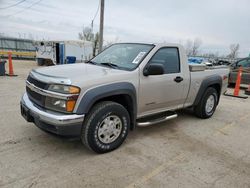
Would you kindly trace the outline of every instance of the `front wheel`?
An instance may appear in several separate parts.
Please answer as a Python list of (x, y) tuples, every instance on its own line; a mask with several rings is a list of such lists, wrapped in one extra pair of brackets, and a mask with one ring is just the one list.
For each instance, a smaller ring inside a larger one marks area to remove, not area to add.
[(87, 116), (85, 121), (84, 121), (82, 130), (81, 139), (84, 145), (90, 149), (98, 153), (105, 153), (113, 150), (117, 148), (122, 144), (126, 137), (128, 133), (128, 128), (130, 124), (130, 120), (129, 115), (126, 109), (121, 105), (117, 103), (109, 101), (105, 101), (97, 104), (93, 107)]
[(194, 107), (194, 112), (196, 116), (203, 119), (210, 118), (214, 113), (218, 103), (218, 94), (215, 88), (209, 87), (205, 92), (198, 105)]

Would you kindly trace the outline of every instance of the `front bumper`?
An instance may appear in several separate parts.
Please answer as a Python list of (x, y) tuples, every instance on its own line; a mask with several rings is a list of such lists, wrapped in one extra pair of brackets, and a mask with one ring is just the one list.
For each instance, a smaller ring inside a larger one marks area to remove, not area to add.
[(27, 93), (25, 93), (22, 98), (20, 103), (22, 116), (29, 122), (34, 122), (38, 127), (42, 129), (59, 135), (72, 136), (79, 136), (81, 133), (82, 124), (84, 119), (84, 113), (83, 115), (71, 114), (64, 114), (55, 112), (48, 110), (43, 109), (33, 104), (30, 100), (27, 95)]

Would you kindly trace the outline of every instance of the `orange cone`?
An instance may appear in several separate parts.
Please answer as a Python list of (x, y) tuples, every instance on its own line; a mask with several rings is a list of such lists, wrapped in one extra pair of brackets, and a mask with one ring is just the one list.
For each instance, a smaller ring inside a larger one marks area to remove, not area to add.
[(236, 83), (234, 91), (234, 93), (232, 94), (225, 92), (224, 95), (227, 96), (242, 98), (246, 99), (247, 98), (249, 97), (247, 96), (241, 96), (239, 95), (240, 87), (241, 79), (242, 75), (242, 71), (243, 71), (242, 67), (239, 67), (239, 71), (238, 71)]
[(9, 76), (14, 76), (13, 66), (12, 61), (12, 53), (10, 52), (8, 52), (9, 68)]
[(240, 87), (242, 72), (242, 67), (239, 67), (239, 71), (238, 71), (236, 83), (234, 91), (234, 96), (239, 96)]

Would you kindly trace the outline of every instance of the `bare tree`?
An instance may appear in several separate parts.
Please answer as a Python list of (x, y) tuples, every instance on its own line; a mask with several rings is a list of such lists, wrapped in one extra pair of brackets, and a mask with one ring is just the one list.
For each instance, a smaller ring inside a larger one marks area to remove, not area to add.
[(81, 40), (88, 41), (92, 42), (93, 48), (93, 56), (95, 56), (98, 48), (99, 42), (99, 33), (97, 32), (98, 33), (93, 33), (92, 29), (89, 27), (84, 27), (84, 25), (82, 31), (78, 33), (78, 38)]
[(78, 33), (78, 38), (81, 40), (89, 41), (93, 41), (94, 37), (94, 35), (91, 28), (89, 27), (84, 27), (84, 25), (82, 31)]
[(219, 57), (219, 53), (217, 50), (216, 52), (212, 52), (204, 53), (202, 55), (203, 57), (212, 58), (218, 58)]
[(188, 56), (194, 56), (198, 55), (199, 49), (202, 43), (201, 39), (197, 38), (192, 41), (190, 40), (187, 40), (185, 47), (186, 48), (186, 52)]
[(240, 45), (238, 44), (231, 44), (230, 47), (230, 54), (226, 57), (233, 58), (237, 58), (239, 51)]
[(105, 49), (115, 43), (119, 42), (119, 37), (117, 37), (113, 40), (105, 41), (106, 44), (105, 45), (103, 48)]
[(93, 43), (93, 56), (96, 56), (97, 52), (98, 54), (97, 48), (98, 50), (99, 40), (99, 34), (98, 31), (95, 35)]
[(198, 51), (202, 43), (203, 42), (199, 39), (197, 38), (193, 41), (192, 52), (193, 57), (194, 56), (198, 55)]
[(185, 46), (186, 54), (189, 56), (191, 56), (192, 52), (192, 41), (191, 40), (187, 40)]

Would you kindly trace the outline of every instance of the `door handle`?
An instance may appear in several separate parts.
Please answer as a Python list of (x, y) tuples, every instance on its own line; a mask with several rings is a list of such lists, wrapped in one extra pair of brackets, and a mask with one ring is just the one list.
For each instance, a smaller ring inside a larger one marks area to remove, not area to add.
[(173, 80), (178, 83), (184, 80), (183, 79), (183, 78), (179, 76), (178, 76)]

